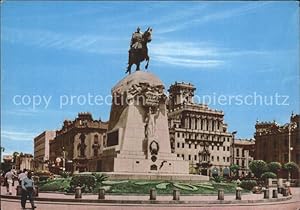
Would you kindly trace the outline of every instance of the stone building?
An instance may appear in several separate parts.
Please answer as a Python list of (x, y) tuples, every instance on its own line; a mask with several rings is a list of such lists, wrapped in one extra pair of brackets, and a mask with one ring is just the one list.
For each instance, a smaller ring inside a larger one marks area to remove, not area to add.
[(255, 128), (256, 129), (255, 136), (256, 143), (255, 144), (255, 159), (262, 160), (267, 162), (271, 162), (275, 161), (283, 164), (292, 161), (300, 165), (300, 131), (299, 127), (300, 119), (300, 115), (296, 115), (292, 114), (290, 118), (290, 122), (283, 125), (280, 125), (274, 121), (272, 122), (261, 122), (257, 121)]
[(246, 176), (250, 173), (249, 164), (254, 158), (255, 144), (255, 142), (252, 138), (251, 140), (245, 139), (234, 139), (233, 152), (232, 156), (234, 157), (234, 164), (236, 164), (240, 166), (239, 172), (239, 176)]
[(36, 137), (34, 139), (34, 168), (38, 170), (48, 170), (48, 166), (47, 162), (49, 161), (49, 155), (50, 157), (49, 150), (49, 141), (54, 139), (56, 134), (56, 131), (44, 131)]
[(33, 160), (33, 155), (31, 154), (23, 153), (25, 154), (21, 153), (20, 154), (16, 156), (15, 165), (15, 169), (18, 170), (22, 170), (26, 169), (29, 170), (33, 170), (34, 161)]
[(196, 89), (191, 83), (177, 83), (177, 82), (170, 86), (169, 92), (168, 113), (170, 137), (172, 152), (177, 154), (177, 156), (189, 161), (190, 169), (190, 173), (206, 175), (229, 175), (230, 172), (229, 167), (232, 161), (231, 150), (233, 134), (227, 131), (227, 125), (224, 121), (224, 112), (209, 108), (207, 105), (194, 103), (193, 100), (194, 92)]
[(100, 171), (101, 167), (101, 162), (100, 157), (104, 147), (106, 143), (106, 134), (108, 126), (108, 122), (103, 122), (100, 120), (93, 120), (91, 113), (79, 113), (77, 118), (73, 121), (65, 120), (62, 128), (56, 132), (56, 136), (50, 143), (50, 163), (52, 171), (57, 172), (58, 170), (77, 171), (83, 172), (84, 171)]

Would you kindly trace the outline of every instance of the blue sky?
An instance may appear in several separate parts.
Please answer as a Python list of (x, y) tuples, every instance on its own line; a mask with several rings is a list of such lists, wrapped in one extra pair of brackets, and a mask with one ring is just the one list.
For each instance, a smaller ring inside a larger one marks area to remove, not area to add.
[[(60, 107), (60, 96), (94, 95), (109, 96), (111, 87), (124, 76), (127, 60), (127, 52), (132, 32), (139, 26), (144, 30), (150, 25), (153, 29), (153, 40), (149, 45), (150, 63), (149, 70), (161, 78), (167, 88), (176, 81), (192, 82), (195, 86), (197, 96), (209, 95), (242, 96), (257, 94), (273, 98), (276, 93), (288, 97), (288, 105), (245, 105), (232, 105), (211, 104), (209, 107), (225, 111), (225, 120), (229, 126), (229, 131), (237, 130), (240, 138), (253, 138), (255, 120), (275, 120), (282, 124), (287, 122), (292, 111), (299, 114), (299, 7), (297, 2), (196, 2), (90, 2), (76, 1), (72, 2), (62, 1), (45, 2), (39, 1), (20, 2), (16, 1), (12, 2), (7, 1), (1, 5), (2, 15), (1, 36), (1, 66), (2, 82), (1, 103), (2, 107), (1, 128), (2, 145), (8, 154), (14, 151), (33, 152), (33, 137), (45, 130), (60, 129), (64, 119), (74, 119), (78, 112), (90, 111), (95, 119), (109, 120), (110, 105), (82, 105), (75, 103)], [(16, 105), (13, 100), (16, 95), (33, 97), (38, 96), (51, 97), (48, 108), (44, 103), (33, 108), (31, 104)]]

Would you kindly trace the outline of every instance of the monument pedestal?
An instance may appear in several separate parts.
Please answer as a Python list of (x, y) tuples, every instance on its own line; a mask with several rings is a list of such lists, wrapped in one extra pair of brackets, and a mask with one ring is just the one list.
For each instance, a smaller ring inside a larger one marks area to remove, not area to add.
[(123, 78), (112, 90), (113, 101), (111, 109), (109, 125), (107, 136), (107, 147), (103, 150), (102, 159), (102, 171), (111, 172), (118, 174), (141, 174), (158, 176), (161, 174), (172, 176), (181, 175), (188, 175), (189, 171), (189, 162), (182, 159), (171, 152), (168, 124), (166, 104), (167, 97), (164, 93), (164, 87), (161, 81), (151, 73), (142, 71), (137, 71)]

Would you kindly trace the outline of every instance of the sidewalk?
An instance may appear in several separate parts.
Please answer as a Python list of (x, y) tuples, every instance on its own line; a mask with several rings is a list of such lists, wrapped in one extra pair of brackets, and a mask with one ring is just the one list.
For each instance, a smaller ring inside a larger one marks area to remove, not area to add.
[[(118, 202), (123, 203), (129, 203), (133, 202), (138, 203), (150, 202), (151, 203), (159, 202), (166, 203), (164, 202), (187, 203), (247, 203), (254, 203), (257, 201), (263, 202), (263, 203), (267, 202), (282, 201), (287, 200), (292, 198), (290, 197), (283, 197), (282, 194), (278, 194), (278, 199), (272, 199), (272, 194), (270, 194), (270, 199), (263, 199), (264, 194), (242, 194), (242, 201), (235, 200), (235, 195), (224, 195), (224, 201), (217, 201), (217, 195), (198, 195), (200, 196), (194, 195), (180, 195), (180, 201), (173, 201), (172, 195), (157, 195), (155, 202), (149, 200), (149, 195), (113, 195), (105, 194), (105, 200), (98, 200), (98, 195), (82, 194), (82, 199), (75, 199), (75, 195), (66, 195), (62, 193), (46, 193), (40, 192), (38, 198), (35, 199), (44, 201), (51, 200), (61, 202), (73, 202), (71, 201), (78, 202), (107, 202), (111, 201), (113, 204)], [(5, 187), (1, 186), (1, 193), (2, 197), (7, 198), (12, 198), (16, 199), (16, 188), (17, 184), (15, 184), (14, 188), (13, 186), (12, 196), (7, 196), (6, 189)], [(292, 190), (293, 194), (298, 194), (293, 196), (299, 197), (300, 193), (300, 188), (293, 188)]]

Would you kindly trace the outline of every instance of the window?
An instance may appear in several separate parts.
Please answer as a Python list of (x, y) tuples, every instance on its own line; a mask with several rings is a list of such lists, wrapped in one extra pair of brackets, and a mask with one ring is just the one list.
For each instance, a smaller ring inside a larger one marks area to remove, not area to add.
[(225, 151), (225, 146), (223, 146), (223, 151)]
[(180, 154), (177, 154), (177, 157), (180, 157)]
[(228, 156), (227, 158), (227, 162), (230, 162), (230, 160)]
[(242, 167), (246, 166), (245, 165), (245, 161), (243, 159), (242, 161)]
[(195, 149), (197, 149), (197, 144), (194, 145)]
[(191, 148), (191, 144), (189, 144), (189, 148)]
[(217, 161), (219, 161), (219, 156), (217, 156)]
[(223, 162), (226, 162), (226, 160), (224, 156), (223, 158)]
[(177, 133), (177, 137), (179, 138), (180, 137), (180, 133)]
[(182, 143), (182, 148), (184, 148), (184, 143)]
[(214, 146), (212, 144), (211, 149), (214, 150)]
[(197, 155), (194, 155), (194, 159), (196, 162), (197, 158)]
[(219, 151), (219, 146), (217, 146), (217, 150)]
[(239, 157), (239, 148), (237, 148), (236, 151), (236, 156)]
[(245, 151), (246, 150), (242, 149), (242, 157), (245, 157)]
[(178, 149), (180, 147), (180, 143), (178, 141), (177, 146)]
[(211, 160), (214, 161), (214, 156), (211, 156)]
[(191, 160), (191, 155), (190, 156), (189, 154), (188, 159)]
[(182, 157), (184, 161), (184, 154), (182, 154)]
[(236, 160), (236, 164), (239, 165), (239, 160)]

